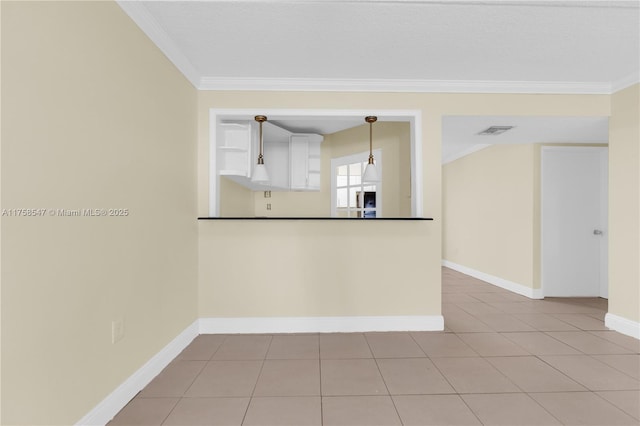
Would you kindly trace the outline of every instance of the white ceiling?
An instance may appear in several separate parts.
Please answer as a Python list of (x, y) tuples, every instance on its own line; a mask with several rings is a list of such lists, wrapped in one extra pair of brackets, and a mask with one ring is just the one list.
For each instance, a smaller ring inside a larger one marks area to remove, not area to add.
[[(611, 93), (640, 81), (640, 0), (613, 1), (585, 0), (268, 0), (141, 1), (119, 0), (119, 4), (193, 84), (200, 90), (275, 90), (536, 93)], [(607, 117), (446, 117), (443, 122), (443, 161), (447, 162), (493, 143), (573, 142), (592, 143), (607, 141)], [(306, 121), (296, 117), (279, 117), (273, 122), (293, 131), (328, 134), (362, 124), (359, 119), (338, 121), (319, 117)], [(516, 125), (515, 129), (499, 136), (478, 136), (478, 132), (492, 125)]]
[(602, 1), (531, 0), (515, 1), (447, 0), (211, 0), (207, 1), (119, 1), (121, 6), (199, 89), (259, 88), (321, 90), (476, 91), (565, 92), (609, 93), (612, 89), (638, 81), (640, 57), (640, 0)]
[[(444, 164), (493, 144), (561, 143), (584, 143), (589, 144), (608, 143), (608, 117), (568, 117), (564, 116), (552, 117), (507, 116), (448, 116), (443, 118), (443, 127), (442, 160)], [(479, 135), (478, 133), (492, 126), (514, 126), (514, 128), (500, 135)]]

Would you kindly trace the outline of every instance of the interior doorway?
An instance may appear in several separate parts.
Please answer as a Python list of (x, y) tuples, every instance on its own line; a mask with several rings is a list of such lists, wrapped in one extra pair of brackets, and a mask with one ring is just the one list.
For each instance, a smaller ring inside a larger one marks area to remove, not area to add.
[(607, 227), (608, 213), (608, 149), (604, 147), (543, 147), (541, 167), (541, 249), (542, 269), (541, 273), (543, 294), (548, 297), (598, 297), (608, 298), (608, 231)]

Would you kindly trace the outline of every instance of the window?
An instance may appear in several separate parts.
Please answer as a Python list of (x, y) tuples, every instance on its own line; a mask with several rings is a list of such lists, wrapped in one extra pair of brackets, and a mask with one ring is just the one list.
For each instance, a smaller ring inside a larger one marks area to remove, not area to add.
[[(361, 177), (368, 160), (368, 152), (337, 158), (331, 160), (332, 217), (363, 218), (369, 218), (382, 217), (382, 197), (380, 184), (363, 183)], [(382, 150), (374, 150), (374, 156), (376, 160), (376, 165), (381, 181), (382, 179)]]

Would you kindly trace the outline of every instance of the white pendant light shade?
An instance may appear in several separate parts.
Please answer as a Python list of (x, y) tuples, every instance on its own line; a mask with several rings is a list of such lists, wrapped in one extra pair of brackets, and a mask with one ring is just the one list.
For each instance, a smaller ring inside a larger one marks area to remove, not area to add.
[(362, 176), (362, 178), (363, 182), (368, 183), (372, 183), (379, 182), (379, 177), (376, 166), (372, 163), (367, 163), (366, 167)]
[(377, 121), (377, 117), (373, 116), (366, 116), (365, 120), (370, 126), (370, 153), (368, 163), (365, 168), (362, 178), (363, 183), (375, 183), (380, 181), (379, 175), (376, 167), (374, 162), (374, 158), (372, 148), (372, 127), (373, 123)]
[(254, 117), (255, 121), (259, 122), (259, 154), (256, 166), (254, 168), (253, 173), (251, 178), (251, 182), (265, 184), (269, 182), (269, 176), (266, 168), (264, 164), (263, 151), (263, 122), (267, 121), (267, 116), (259, 115)]
[(269, 176), (265, 165), (263, 164), (256, 164), (253, 171), (252, 178), (252, 182), (257, 183), (268, 183), (269, 181)]

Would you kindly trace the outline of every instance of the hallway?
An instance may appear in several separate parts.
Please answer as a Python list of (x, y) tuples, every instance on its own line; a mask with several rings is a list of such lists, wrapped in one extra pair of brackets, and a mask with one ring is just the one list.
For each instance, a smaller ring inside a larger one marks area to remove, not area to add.
[(640, 425), (640, 341), (606, 329), (602, 322), (608, 306), (605, 299), (558, 299), (532, 300), (443, 267), (442, 306), (446, 328), (444, 332), (418, 332), (273, 335), (200, 335), (115, 417), (110, 425), (367, 425)]

